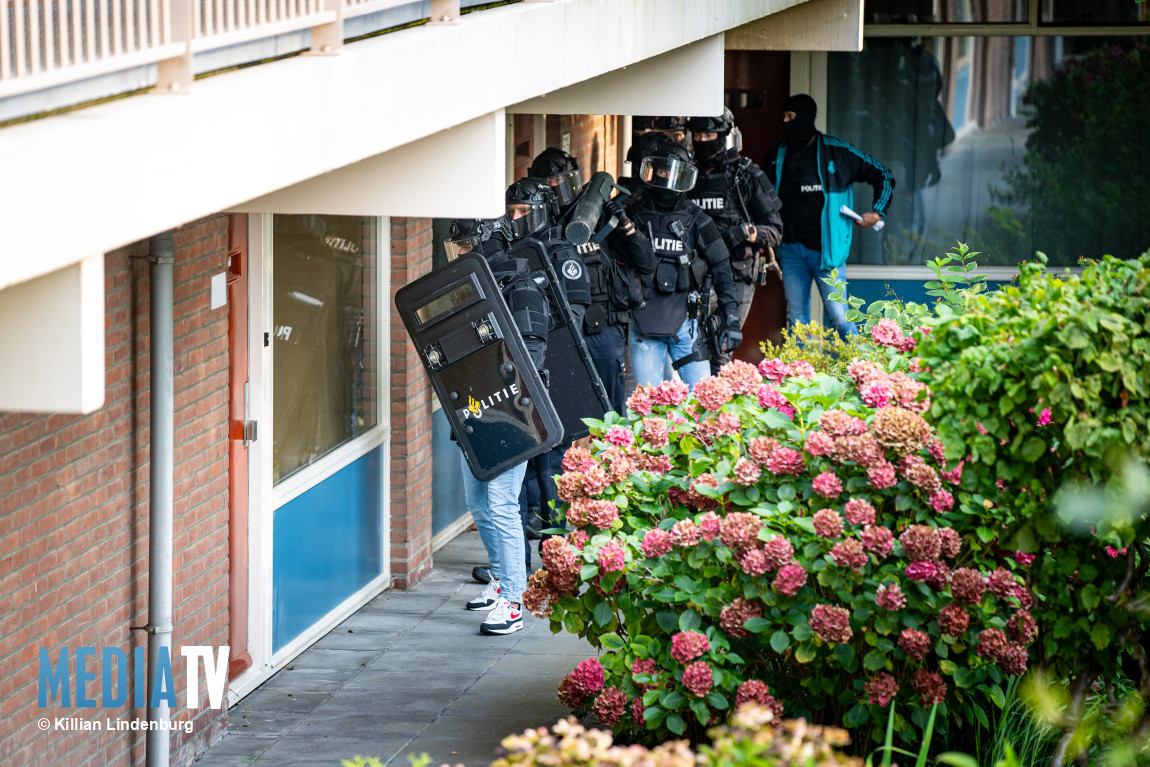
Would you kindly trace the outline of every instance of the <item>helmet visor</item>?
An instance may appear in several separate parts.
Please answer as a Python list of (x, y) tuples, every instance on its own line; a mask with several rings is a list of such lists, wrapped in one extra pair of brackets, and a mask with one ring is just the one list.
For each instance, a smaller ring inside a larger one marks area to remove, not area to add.
[(548, 177), (547, 181), (557, 196), (559, 206), (565, 206), (574, 200), (578, 195), (582, 187), (581, 174), (578, 168)]
[(454, 260), (460, 256), (475, 250), (479, 247), (481, 239), (480, 235), (474, 235), (445, 239), (443, 244), (448, 260)]
[(639, 176), (648, 185), (658, 188), (663, 188), (678, 192), (685, 192), (690, 190), (694, 187), (697, 176), (697, 169), (693, 163), (683, 161), (673, 157), (646, 157), (641, 162)]
[(547, 206), (541, 203), (536, 204), (530, 203), (512, 203), (507, 206), (507, 215), (510, 220), (514, 239), (518, 240), (532, 235), (543, 229), (549, 222), (549, 214)]

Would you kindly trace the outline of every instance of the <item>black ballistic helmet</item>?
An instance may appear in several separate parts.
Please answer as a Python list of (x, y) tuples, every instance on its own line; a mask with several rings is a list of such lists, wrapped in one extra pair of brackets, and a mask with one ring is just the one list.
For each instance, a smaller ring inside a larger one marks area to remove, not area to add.
[(694, 187), (697, 176), (697, 168), (688, 149), (675, 142), (668, 140), (663, 140), (642, 156), (638, 177), (649, 186), (657, 190), (666, 190), (678, 194), (688, 191)]
[(443, 243), (449, 260), (453, 260), (463, 254), (477, 250), (485, 255), (505, 249), (512, 240), (512, 226), (506, 215), (491, 219), (457, 219), (450, 222), (448, 236)]
[[(730, 108), (724, 108), (722, 115), (715, 117), (692, 117), (687, 121), (687, 125), (692, 134), (693, 144), (696, 156), (702, 162), (716, 162), (724, 159), (728, 150), (733, 149), (737, 152), (742, 148), (741, 133), (735, 125)], [(719, 134), (714, 141), (700, 141), (697, 134), (712, 132)]]
[(550, 224), (551, 218), (557, 211), (557, 197), (547, 180), (528, 176), (512, 184), (506, 191), (507, 217), (511, 222), (514, 241), (540, 233)]
[(576, 159), (560, 149), (551, 147), (546, 149), (535, 158), (528, 171), (529, 176), (545, 179), (555, 193), (560, 207), (564, 207), (574, 201), (582, 188), (581, 176)]
[(647, 132), (635, 138), (626, 155), (626, 161), (632, 165), (632, 173), (637, 175), (638, 167), (643, 157), (651, 153), (659, 144), (672, 141), (661, 132)]

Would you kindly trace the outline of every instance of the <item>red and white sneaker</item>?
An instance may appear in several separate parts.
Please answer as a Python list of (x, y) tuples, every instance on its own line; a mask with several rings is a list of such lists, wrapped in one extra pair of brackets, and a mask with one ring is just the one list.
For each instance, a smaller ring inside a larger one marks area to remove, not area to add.
[(500, 590), (499, 580), (493, 578), (478, 595), (466, 604), (467, 610), (480, 611), (484, 611), (493, 610), (496, 606), (499, 598)]
[(522, 610), (520, 606), (513, 606), (506, 598), (501, 598), (481, 626), (480, 631), (484, 634), (500, 635), (509, 634), (523, 629)]

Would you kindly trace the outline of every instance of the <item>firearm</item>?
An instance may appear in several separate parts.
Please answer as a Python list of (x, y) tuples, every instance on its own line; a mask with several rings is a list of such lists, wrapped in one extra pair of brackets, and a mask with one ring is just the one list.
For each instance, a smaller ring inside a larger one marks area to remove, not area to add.
[[(612, 190), (619, 189), (622, 194), (626, 191), (615, 185), (614, 180), (609, 173), (601, 171), (594, 173), (572, 208), (569, 219), (564, 228), (564, 237), (575, 246), (580, 246), (589, 242), (602, 216), (606, 202), (611, 199)], [(615, 223), (611, 222), (603, 228), (608, 231), (614, 227)]]
[[(781, 282), (782, 272), (773, 249), (768, 246), (764, 247), (751, 244), (754, 260), (751, 282), (756, 285), (766, 285), (768, 270), (775, 272)], [(739, 192), (739, 184), (741, 177), (747, 166), (743, 165), (736, 172), (734, 182), (734, 195), (739, 203), (743, 216), (745, 236), (749, 239), (749, 234), (746, 227), (755, 227), (742, 196)]]

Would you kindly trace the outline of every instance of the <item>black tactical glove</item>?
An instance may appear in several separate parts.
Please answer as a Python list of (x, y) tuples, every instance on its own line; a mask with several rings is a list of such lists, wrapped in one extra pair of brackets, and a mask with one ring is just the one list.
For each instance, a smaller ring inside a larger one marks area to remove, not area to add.
[(722, 352), (732, 352), (739, 347), (742, 341), (742, 335), (738, 315), (726, 315), (726, 324), (720, 336), (719, 341), (720, 347)]
[(618, 228), (623, 229), (633, 228), (633, 224), (627, 215), (623, 205), (619, 197), (615, 197), (607, 201), (604, 205), (604, 209), (608, 216), (616, 219)]

